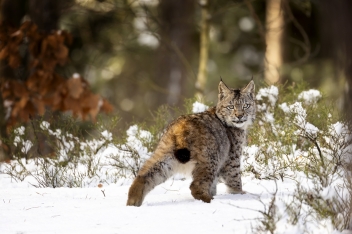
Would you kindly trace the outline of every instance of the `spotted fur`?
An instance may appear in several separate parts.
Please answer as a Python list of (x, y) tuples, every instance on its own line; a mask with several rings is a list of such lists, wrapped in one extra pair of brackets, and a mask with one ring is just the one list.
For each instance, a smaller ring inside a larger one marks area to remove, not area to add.
[(244, 89), (233, 89), (229, 88), (220, 80), (219, 87), (219, 92), (217, 105), (201, 113), (182, 116), (178, 118), (168, 126), (157, 147), (153, 155), (145, 163), (139, 172), (129, 190), (127, 204), (133, 206), (140, 206), (148, 193), (156, 186), (163, 182), (176, 173), (184, 173), (191, 172), (193, 180), (190, 186), (191, 193), (195, 199), (210, 203), (216, 193), (216, 185), (219, 180), (223, 181), (228, 187), (230, 193), (242, 193), (242, 186), (240, 170), (240, 157), (242, 152), (242, 148), (245, 143), (247, 127), (254, 121), (256, 108), (254, 91), (255, 87), (253, 80)]

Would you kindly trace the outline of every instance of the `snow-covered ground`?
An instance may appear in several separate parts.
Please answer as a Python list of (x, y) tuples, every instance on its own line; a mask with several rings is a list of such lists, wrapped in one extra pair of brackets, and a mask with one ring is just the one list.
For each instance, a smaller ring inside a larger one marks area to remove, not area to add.
[[(269, 198), (266, 190), (256, 181), (247, 181), (243, 187), (250, 193), (242, 195), (233, 195), (227, 194), (222, 183), (218, 187), (219, 193), (210, 205), (199, 201), (195, 201), (188, 190), (190, 180), (170, 180), (159, 186), (148, 195), (142, 207), (137, 208), (125, 206), (129, 186), (125, 184), (120, 185), (116, 184), (100, 188), (51, 188), (39, 189), (23, 184), (10, 184), (6, 176), (1, 176), (0, 202), (0, 218), (1, 222), (0, 233), (188, 233), (196, 231), (198, 233), (251, 233), (251, 220), (235, 221), (242, 219), (252, 219), (258, 216), (258, 213), (248, 209), (262, 209), (255, 195), (261, 195), (264, 200)], [(234, 206), (244, 207), (242, 209)]]
[[(190, 180), (175, 180), (171, 179), (160, 185), (149, 194), (141, 207), (126, 207), (128, 189), (131, 181), (126, 180), (119, 183), (101, 187), (81, 188), (35, 188), (25, 182), (14, 183), (5, 175), (0, 175), (0, 233), (128, 233), (256, 233), (253, 229), (260, 221), (255, 218), (263, 218), (258, 211), (264, 211), (265, 207), (259, 200), (266, 204), (270, 202), (275, 186), (273, 181), (252, 180), (247, 177), (243, 178), (243, 187), (247, 194), (227, 194), (225, 184), (218, 184), (218, 194), (210, 204), (195, 200), (191, 195), (189, 188)], [(294, 188), (294, 184), (288, 181), (278, 183), (277, 199), (285, 200)], [(302, 233), (300, 227), (291, 227), (279, 222), (276, 233)], [(323, 223), (319, 226), (313, 226), (310, 230), (314, 233), (331, 233), (331, 226)], [(284, 212), (279, 206), (280, 212)]]

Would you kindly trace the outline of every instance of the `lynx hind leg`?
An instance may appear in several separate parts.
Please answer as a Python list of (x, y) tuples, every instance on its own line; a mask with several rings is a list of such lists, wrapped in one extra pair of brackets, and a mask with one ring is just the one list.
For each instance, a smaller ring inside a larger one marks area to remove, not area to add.
[(203, 202), (210, 203), (213, 198), (214, 193), (216, 193), (216, 187), (214, 187), (215, 182), (214, 182), (216, 177), (215, 174), (215, 168), (211, 166), (213, 165), (203, 164), (197, 164), (194, 169), (192, 173), (193, 175), (193, 181), (190, 186), (191, 193), (194, 198), (198, 200), (202, 200)]
[(145, 192), (146, 190), (146, 181), (145, 176), (142, 176), (138, 175), (133, 182), (133, 183), (130, 188), (128, 194), (127, 206), (141, 206), (143, 201), (146, 194)]
[(169, 156), (165, 156), (163, 159), (159, 160), (153, 157), (147, 160), (143, 166), (135, 179), (132, 184), (129, 190), (128, 195), (127, 206), (141, 206), (144, 199), (147, 194), (156, 186), (166, 181), (169, 177), (173, 175), (175, 166), (176, 160)]

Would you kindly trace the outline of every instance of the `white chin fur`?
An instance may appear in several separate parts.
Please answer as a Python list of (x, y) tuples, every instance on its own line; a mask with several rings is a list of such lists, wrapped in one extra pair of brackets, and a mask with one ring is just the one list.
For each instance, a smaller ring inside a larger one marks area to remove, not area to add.
[(251, 125), (251, 121), (249, 120), (245, 121), (247, 122), (239, 123), (234, 123), (233, 121), (233, 125), (234, 127), (246, 130), (249, 125)]
[(247, 123), (247, 120), (246, 122), (240, 123), (233, 123), (234, 126), (238, 128), (242, 128), (246, 127)]

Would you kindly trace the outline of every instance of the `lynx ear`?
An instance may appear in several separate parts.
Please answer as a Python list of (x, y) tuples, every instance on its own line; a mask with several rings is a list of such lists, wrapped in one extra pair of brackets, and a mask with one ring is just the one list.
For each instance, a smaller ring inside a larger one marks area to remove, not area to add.
[(222, 80), (221, 80), (218, 87), (219, 92), (218, 96), (219, 100), (222, 100), (223, 98), (231, 93), (231, 91)]
[(250, 93), (254, 94), (255, 92), (255, 85), (253, 80), (251, 80), (248, 85), (244, 88), (243, 87), (242, 92)]

